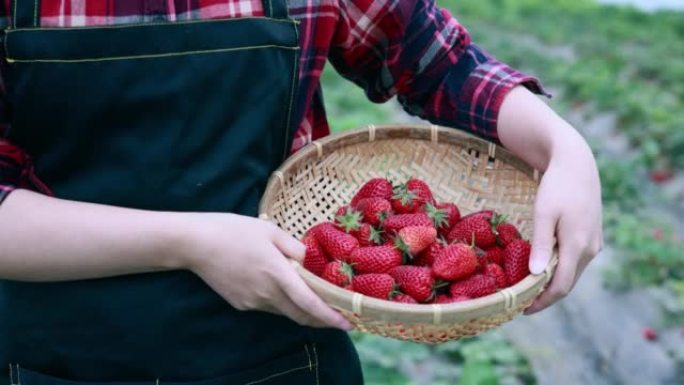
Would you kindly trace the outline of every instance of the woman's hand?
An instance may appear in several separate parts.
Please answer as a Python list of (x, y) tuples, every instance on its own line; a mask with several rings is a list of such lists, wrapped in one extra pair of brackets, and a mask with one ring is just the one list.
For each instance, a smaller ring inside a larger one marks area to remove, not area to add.
[(598, 254), (603, 244), (601, 190), (599, 176), (595, 160), (588, 145), (579, 133), (538, 98), (523, 87), (515, 87), (505, 98), (499, 114), (498, 131), (501, 142), (512, 152), (537, 169), (544, 172), (535, 203), (534, 224), (530, 270), (534, 274), (540, 274), (546, 267), (556, 246), (559, 251), (559, 262), (554, 276), (545, 292), (526, 310), (527, 315), (543, 310), (569, 293), (583, 271), (594, 256)]
[(188, 214), (188, 224), (191, 229), (186, 240), (183, 252), (189, 259), (187, 266), (235, 308), (241, 310), (259, 310), (284, 315), (302, 325), (318, 327), (334, 327), (346, 330), (351, 329), (351, 325), (339, 314), (322, 301), (302, 280), (289, 262), (288, 257), (301, 261), (305, 253), (305, 246), (272, 223), (254, 218), (229, 214), (194, 214)]

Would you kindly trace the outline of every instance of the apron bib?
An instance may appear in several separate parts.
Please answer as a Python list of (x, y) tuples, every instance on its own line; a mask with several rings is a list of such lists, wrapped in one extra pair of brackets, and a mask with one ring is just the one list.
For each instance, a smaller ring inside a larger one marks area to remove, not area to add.
[[(59, 198), (151, 210), (231, 212), (254, 217), (268, 177), (288, 154), (294, 129), (293, 104), (297, 82), (299, 52), (296, 22), (288, 18), (286, 0), (264, 0), (265, 17), (74, 28), (39, 28), (40, 1), (14, 1), (13, 27), (5, 31), (6, 83), (12, 127), (8, 137), (34, 157), (37, 173)], [(178, 271), (59, 283), (0, 282), (0, 364), (14, 369), (12, 382), (27, 385), (52, 385), (66, 381), (144, 383), (200, 381), (209, 385), (261, 383), (270, 384), (314, 384), (327, 377), (325, 384), (360, 384), (359, 360), (345, 333), (304, 328), (287, 319), (262, 312), (238, 312), (189, 271)]]

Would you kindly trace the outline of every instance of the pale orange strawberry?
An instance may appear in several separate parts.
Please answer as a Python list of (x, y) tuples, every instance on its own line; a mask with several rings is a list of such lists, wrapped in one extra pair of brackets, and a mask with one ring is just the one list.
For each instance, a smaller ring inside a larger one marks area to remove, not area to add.
[(397, 247), (411, 257), (416, 255), (427, 248), (436, 240), (437, 232), (433, 226), (410, 226), (402, 228), (398, 233), (398, 236), (396, 241)]
[(452, 297), (461, 296), (466, 296), (472, 298), (479, 298), (496, 292), (497, 288), (495, 278), (481, 274), (477, 274), (472, 276), (465, 280), (455, 282), (450, 285), (450, 292)]
[(403, 261), (402, 253), (392, 245), (385, 245), (381, 246), (377, 246), (361, 247), (354, 250), (349, 256), (348, 261), (353, 267), (355, 272), (359, 274), (374, 273), (384, 273), (397, 266), (401, 265)]
[(463, 244), (452, 244), (445, 247), (435, 258), (432, 268), (432, 272), (435, 277), (450, 281), (464, 278), (469, 276), (474, 273), (478, 266), (478, 262), (476, 254), (470, 246)]
[(318, 242), (323, 248), (327, 255), (334, 259), (343, 260), (354, 250), (359, 247), (359, 243), (357, 239), (351, 235), (346, 233), (338, 228), (335, 224), (329, 222), (325, 222), (312, 227), (309, 232)]
[(514, 285), (522, 280), (530, 274), (529, 267), (529, 260), (531, 249), (529, 242), (521, 239), (515, 239), (505, 249), (505, 254), (504, 269), (506, 276), (509, 285)]
[(384, 178), (373, 178), (365, 183), (354, 196), (350, 203), (352, 207), (355, 207), (360, 200), (366, 198), (381, 198), (389, 200), (393, 197), (393, 187), (390, 181)]
[(361, 294), (385, 300), (389, 300), (393, 291), (394, 291), (396, 285), (394, 280), (389, 274), (363, 274), (353, 277), (352, 282), (352, 290)]
[(303, 263), (303, 267), (315, 274), (321, 276), (328, 262), (327, 258), (322, 247), (318, 243), (313, 236), (306, 236), (302, 239), (302, 243), (306, 246), (306, 251)]
[(335, 285), (340, 287), (347, 288), (351, 284), (351, 280), (353, 276), (353, 271), (351, 266), (343, 262), (339, 261), (334, 261), (327, 264), (321, 276), (325, 280)]

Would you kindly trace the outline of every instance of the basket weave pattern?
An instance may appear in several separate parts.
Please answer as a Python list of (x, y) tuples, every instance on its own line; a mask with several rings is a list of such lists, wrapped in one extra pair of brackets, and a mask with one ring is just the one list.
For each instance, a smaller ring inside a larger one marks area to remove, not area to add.
[[(306, 147), (287, 161), (271, 178), (260, 208), (260, 218), (272, 220), (289, 233), (300, 239), (313, 224), (332, 219), (337, 208), (349, 202), (361, 185), (372, 177), (388, 177), (393, 183), (402, 182), (411, 177), (419, 177), (429, 184), (437, 200), (455, 202), (464, 214), (488, 208), (508, 216), (508, 221), (516, 225), (525, 239), (531, 237), (534, 198), (540, 174), (500, 147), (456, 130), (434, 126), (397, 126), (369, 127), (322, 139)], [(397, 304), (366, 297), (335, 287), (297, 266), (299, 272), (311, 287), (324, 299), (343, 313), (359, 330), (401, 339), (434, 343), (478, 334), (508, 321), (530, 304), (552, 274), (553, 265), (542, 275), (527, 278), (513, 287), (477, 300), (447, 305), (413, 305)]]

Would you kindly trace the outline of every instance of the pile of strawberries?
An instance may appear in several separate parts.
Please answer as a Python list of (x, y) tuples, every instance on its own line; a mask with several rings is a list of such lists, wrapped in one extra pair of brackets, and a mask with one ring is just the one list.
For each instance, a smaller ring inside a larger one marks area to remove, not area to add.
[(374, 178), (364, 184), (348, 205), (338, 208), (334, 222), (319, 223), (309, 229), (302, 241), (306, 246), (306, 255), (303, 264), (309, 271), (338, 286), (372, 297), (404, 303), (452, 303), (488, 295), (519, 282), (529, 274), (528, 267), (530, 244), (522, 238), (515, 226), (506, 222), (504, 217), (490, 210), (484, 210), (461, 217), (459, 209), (454, 203), (437, 203), (428, 185), (415, 177), (395, 187), (385, 178)]

